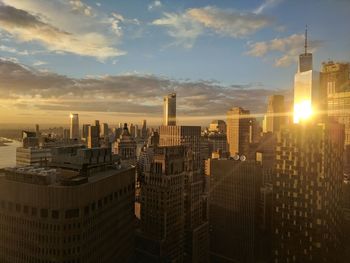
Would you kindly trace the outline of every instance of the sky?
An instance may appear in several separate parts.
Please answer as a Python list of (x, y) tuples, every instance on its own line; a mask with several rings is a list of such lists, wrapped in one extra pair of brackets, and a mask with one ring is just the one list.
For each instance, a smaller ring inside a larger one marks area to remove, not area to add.
[(126, 121), (137, 123), (146, 118), (150, 124), (160, 124), (162, 117), (162, 97), (170, 92), (177, 91), (178, 120), (180, 124), (196, 124), (204, 125), (217, 118), (224, 119), (226, 111), (233, 106), (241, 106), (261, 115), (266, 109), (267, 97), (272, 94), (283, 94), (290, 100), (298, 54), (303, 53), (305, 24), (308, 26), (309, 49), (314, 55), (314, 68), (320, 71), (321, 63), (328, 60), (350, 62), (350, 35), (348, 31), (350, 7), (350, 0), (214, 0), (176, 0), (127, 0), (51, 0), (0, 0), (0, 124), (4, 126), (19, 124), (69, 124), (69, 112), (79, 113), (81, 122), (88, 123), (96, 119), (113, 124)]

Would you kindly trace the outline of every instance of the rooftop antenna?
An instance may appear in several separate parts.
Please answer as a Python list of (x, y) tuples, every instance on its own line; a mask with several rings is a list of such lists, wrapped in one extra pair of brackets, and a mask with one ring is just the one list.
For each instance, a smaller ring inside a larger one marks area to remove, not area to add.
[(307, 53), (307, 29), (308, 29), (306, 24), (305, 31), (305, 46), (304, 44), (305, 52), (305, 56)]

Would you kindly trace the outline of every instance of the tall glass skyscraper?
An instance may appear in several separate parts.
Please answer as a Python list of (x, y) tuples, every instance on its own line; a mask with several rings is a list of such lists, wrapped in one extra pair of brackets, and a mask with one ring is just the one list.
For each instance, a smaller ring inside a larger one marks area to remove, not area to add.
[(164, 116), (163, 118), (164, 126), (175, 126), (176, 124), (176, 93), (171, 93), (164, 97), (163, 112)]
[(78, 114), (71, 114), (70, 117), (71, 120), (70, 125), (70, 139), (79, 139), (79, 118)]
[(319, 109), (318, 105), (320, 84), (319, 85), (320, 77), (319, 72), (314, 71), (312, 65), (312, 53), (308, 53), (307, 48), (307, 29), (305, 32), (305, 52), (299, 56), (299, 60), (298, 71), (295, 75), (294, 82), (294, 122), (299, 123), (303, 119), (308, 118), (311, 114)]

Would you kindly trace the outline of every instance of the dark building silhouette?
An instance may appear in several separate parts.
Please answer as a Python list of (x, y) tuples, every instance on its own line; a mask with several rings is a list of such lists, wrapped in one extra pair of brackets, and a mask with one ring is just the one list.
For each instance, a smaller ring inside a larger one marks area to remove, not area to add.
[(212, 263), (240, 262), (249, 263), (259, 262), (259, 244), (261, 217), (260, 191), (262, 184), (262, 174), (260, 164), (254, 161), (247, 161), (242, 155), (242, 161), (239, 159), (209, 159), (206, 163), (206, 173), (208, 178), (209, 188), (209, 211), (210, 233), (210, 258)]
[(141, 189), (141, 228), (137, 235), (137, 242), (136, 246), (137, 262), (143, 263), (164, 262), (183, 262), (184, 252), (184, 231), (185, 219), (184, 206), (185, 176), (189, 167), (189, 160), (186, 160), (185, 146), (165, 146), (163, 147), (154, 147), (153, 152), (152, 161), (145, 167), (144, 174), (144, 182)]
[(36, 263), (49, 262), (75, 262), (96, 263), (132, 262), (133, 258), (134, 236), (134, 201), (135, 169), (131, 167), (120, 166), (112, 154), (110, 149), (102, 148), (87, 149), (80, 147), (61, 147), (53, 150), (53, 160), (49, 167), (37, 167), (29, 166), (21, 168), (11, 168), (0, 170), (0, 262)]

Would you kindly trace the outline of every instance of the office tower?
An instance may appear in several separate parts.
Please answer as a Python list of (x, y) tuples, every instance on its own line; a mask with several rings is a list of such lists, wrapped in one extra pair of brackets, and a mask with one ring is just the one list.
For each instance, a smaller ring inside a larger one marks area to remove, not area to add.
[(347, 75), (349, 70), (349, 64), (328, 62), (323, 64), (323, 69), (321, 75), (321, 82), (323, 87), (327, 89), (328, 96), (327, 97), (327, 112), (329, 117), (345, 126), (345, 153), (346, 157), (344, 160), (344, 172), (349, 174), (350, 170), (350, 80), (349, 82), (350, 75)]
[(255, 160), (259, 162), (261, 164), (262, 168), (263, 181), (263, 185), (270, 184), (273, 182), (275, 173), (276, 149), (277, 138), (277, 134), (275, 133), (269, 132), (267, 133), (263, 133), (263, 134), (260, 140), (255, 146), (253, 151), (252, 151), (255, 156)]
[(158, 132), (153, 132), (149, 138), (148, 139), (147, 145), (144, 146), (141, 151), (137, 162), (137, 167), (138, 179), (141, 183), (144, 182), (145, 173), (150, 168), (148, 168), (150, 164), (153, 159), (154, 151), (155, 148), (159, 146), (159, 136)]
[(176, 93), (171, 93), (164, 97), (163, 102), (163, 125), (166, 126), (172, 126), (176, 125)]
[(341, 124), (329, 122), (321, 123), (314, 123), (310, 121), (299, 124), (292, 124), (283, 129), (277, 138), (276, 159), (276, 175), (273, 188), (274, 189), (273, 230), (275, 242), (273, 254), (275, 262), (337, 262), (337, 251), (340, 246), (341, 202), (341, 191), (343, 176), (343, 157), (344, 129)]
[(142, 263), (165, 262), (183, 262), (184, 246), (184, 183), (187, 164), (185, 158), (186, 155), (184, 146), (168, 146), (164, 147), (155, 147), (153, 159), (145, 176), (145, 183), (142, 188), (141, 193), (141, 230), (137, 236), (136, 250), (138, 262)]
[(299, 57), (298, 72), (303, 73), (301, 72), (306, 72), (312, 70), (313, 66), (313, 60), (312, 53), (309, 53), (307, 49), (308, 47), (308, 42), (307, 36), (308, 38), (307, 31), (307, 27), (305, 30), (305, 40), (304, 49), (304, 53), (300, 54)]
[(145, 120), (143, 120), (142, 124), (141, 135), (142, 139), (146, 140), (148, 137), (147, 121)]
[(192, 150), (192, 151), (195, 156), (195, 164), (199, 169), (200, 163), (200, 148), (201, 126), (180, 126), (171, 125), (167, 126), (159, 126), (160, 143), (159, 141), (160, 146), (170, 146), (183, 145)]
[(100, 140), (99, 133), (100, 135), (99, 129), (100, 131), (99, 125), (90, 125), (88, 129), (88, 143), (87, 141), (88, 148), (96, 148), (100, 147)]
[(201, 135), (201, 127), (197, 126), (160, 126), (159, 130), (160, 140), (160, 146), (185, 146), (188, 151), (187, 155), (191, 156), (192, 160), (192, 170), (187, 172), (185, 175), (185, 245), (185, 253), (184, 262), (206, 262), (208, 259), (207, 253), (208, 241), (208, 222), (203, 213), (203, 207), (205, 207), (205, 198), (203, 190), (203, 181), (201, 153), (201, 145), (200, 141)]
[(118, 127), (114, 129), (114, 138), (119, 138), (119, 137), (121, 134), (123, 130), (123, 128), (120, 128)]
[(40, 138), (41, 133), (40, 132), (39, 124), (36, 124), (35, 127), (36, 137), (39, 138)]
[(263, 131), (266, 132), (278, 132), (282, 126), (286, 124), (287, 118), (284, 102), (284, 96), (280, 95), (273, 95), (269, 97), (268, 101), (267, 114), (265, 115), (264, 122), (264, 127)]
[[(338, 122), (344, 124), (345, 128), (345, 146), (350, 145), (350, 91), (346, 91), (348, 92), (342, 92), (329, 94), (328, 97), (328, 108), (327, 113), (328, 111), (328, 116)], [(347, 87), (350, 88), (350, 85)]]
[(88, 124), (83, 124), (82, 131), (82, 138), (86, 141), (87, 141), (89, 133), (89, 127), (92, 125)]
[(103, 123), (100, 127), (100, 137), (106, 139), (104, 138), (108, 138), (109, 134), (109, 130), (108, 125), (107, 123)]
[(326, 91), (324, 95), (325, 96), (336, 93), (342, 92), (349, 91), (350, 73), (350, 63), (345, 63), (329, 61), (327, 62), (323, 62), (322, 65), (321, 76), (321, 80), (322, 90)]
[(35, 132), (26, 131), (22, 131), (22, 147), (26, 148), (33, 147), (38, 147), (39, 143), (39, 140), (37, 136), (37, 133)]
[(70, 117), (71, 120), (70, 125), (70, 139), (80, 140), (79, 131), (79, 118), (78, 114), (71, 114)]
[(225, 121), (221, 120), (213, 120), (210, 124), (209, 128), (209, 132), (215, 132), (219, 133), (226, 134), (226, 125)]
[(214, 152), (219, 152), (223, 155), (228, 155), (228, 148), (227, 137), (225, 133), (214, 132), (210, 132), (207, 136), (207, 138), (209, 146), (209, 151), (210, 155)]
[(76, 147), (56, 148), (54, 155), (55, 167), (30, 167), (5, 169), (0, 171), (0, 243), (0, 262), (36, 263), (45, 262), (73, 262), (96, 263), (132, 262), (134, 243), (134, 197), (135, 169), (131, 167), (120, 167), (114, 163), (110, 150), (104, 149), (84, 149)]
[(30, 165), (33, 166), (40, 165), (44, 165), (51, 161), (51, 149), (49, 148), (30, 147), (26, 148), (22, 147), (17, 147), (16, 150), (16, 165), (19, 166), (26, 166)]
[(68, 140), (70, 139), (70, 129), (64, 129), (63, 132), (63, 139)]
[(259, 218), (260, 204), (261, 170), (260, 165), (254, 161), (246, 161), (242, 156), (242, 160), (228, 159), (208, 159), (206, 163), (206, 176), (208, 177), (209, 189), (209, 212), (210, 234), (210, 258), (212, 263), (240, 262), (249, 263), (260, 262), (258, 255), (260, 216)]
[(136, 138), (136, 134), (135, 127), (133, 123), (131, 123), (130, 126), (129, 132), (132, 137), (135, 138)]
[(119, 138), (116, 140), (114, 148), (114, 153), (118, 154), (123, 162), (124, 162), (132, 164), (136, 164), (136, 157), (137, 159), (136, 150), (137, 146), (136, 142), (132, 136), (131, 135), (128, 129), (127, 123), (125, 123), (124, 126), (123, 131)]
[(299, 64), (298, 71), (295, 75), (294, 82), (294, 123), (299, 123), (301, 120), (309, 118), (311, 115), (317, 113), (321, 108), (322, 103), (319, 101), (320, 97), (320, 76), (319, 72), (314, 71), (312, 67), (312, 54), (307, 52), (307, 29), (305, 32), (305, 52), (299, 56)]
[(236, 154), (241, 154), (248, 155), (249, 151), (249, 144), (255, 141), (257, 136), (256, 124), (256, 120), (250, 116), (250, 111), (244, 109), (240, 107), (234, 107), (227, 112), (227, 141), (229, 145), (229, 151), (231, 156), (234, 156)]
[(16, 147), (16, 164), (17, 166), (40, 165), (44, 165), (51, 160), (51, 149), (39, 147), (39, 139), (37, 136), (37, 131), (35, 132), (22, 131), (22, 147)]

